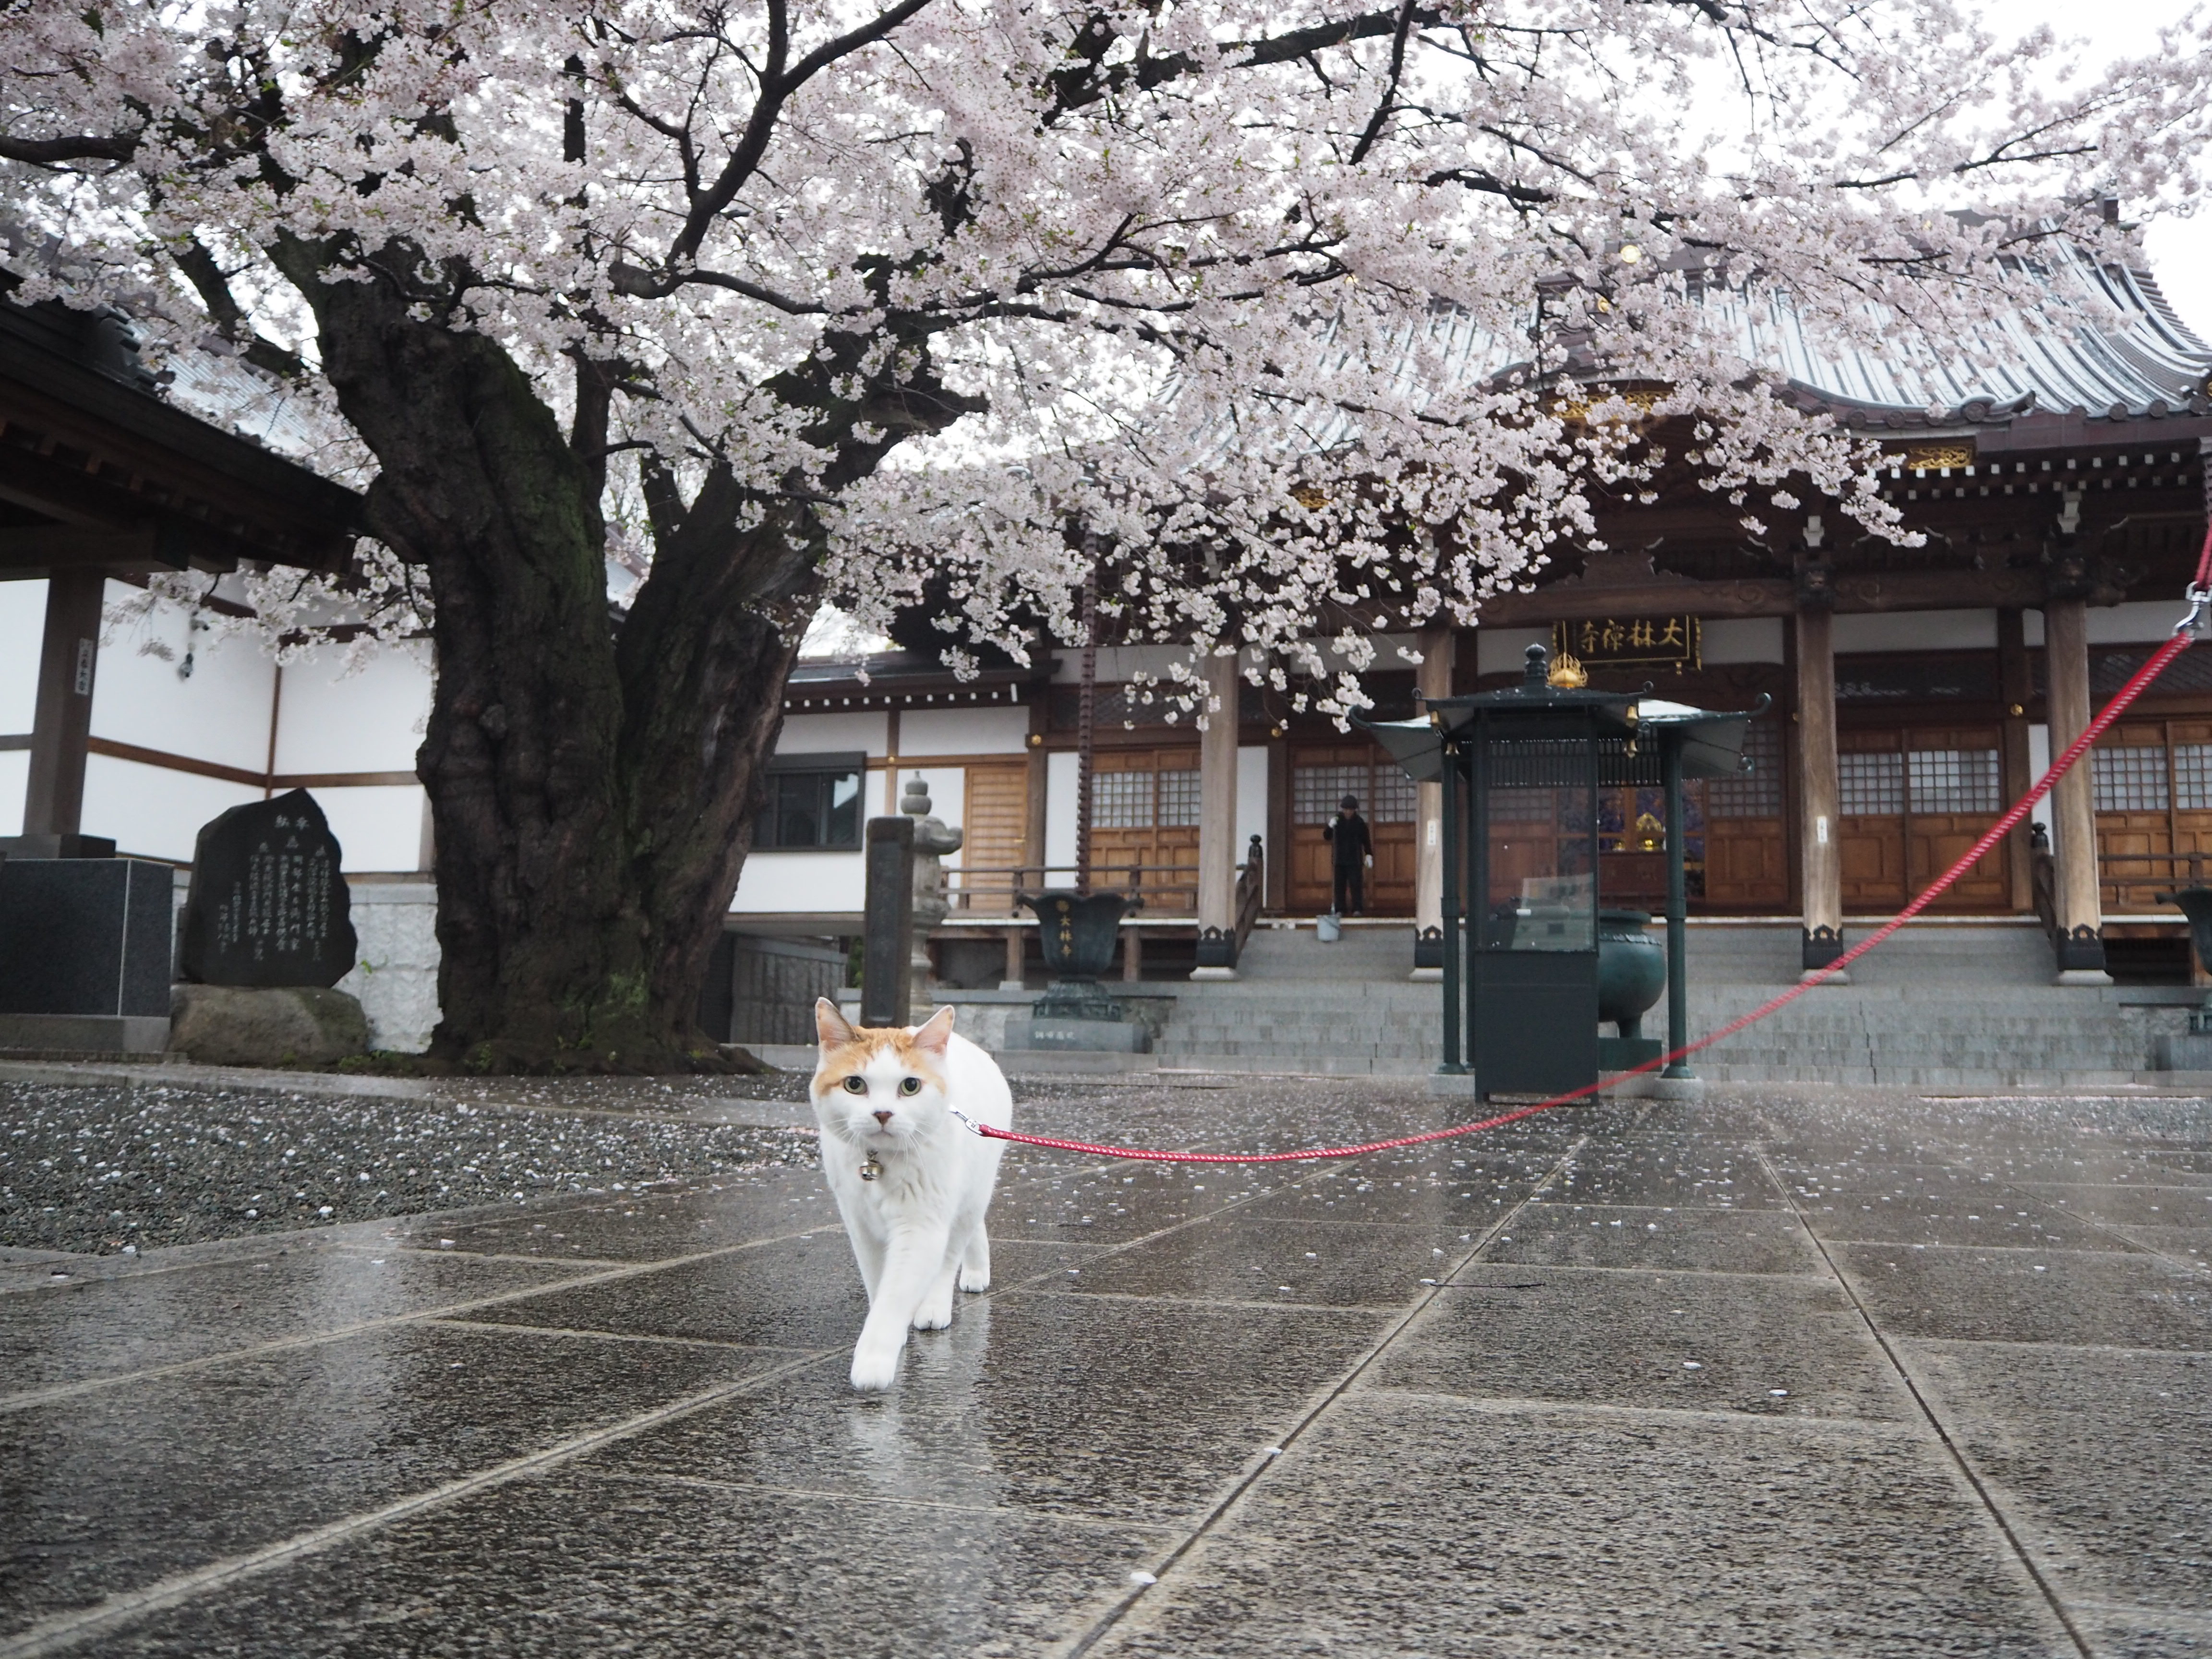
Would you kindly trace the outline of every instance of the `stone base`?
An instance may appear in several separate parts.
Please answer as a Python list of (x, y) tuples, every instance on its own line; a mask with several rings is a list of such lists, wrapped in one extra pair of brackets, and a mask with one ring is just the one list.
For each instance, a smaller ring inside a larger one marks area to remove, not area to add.
[(1823, 976), (1820, 969), (1808, 969), (1801, 974), (1800, 983), (1813, 983), (1839, 988), (1849, 987), (1851, 983), (1850, 973), (1846, 969)]
[(1662, 1103), (1689, 1103), (1701, 1102), (1706, 1096), (1707, 1085), (1704, 1079), (1694, 1077), (1669, 1077), (1662, 1074), (1654, 1079), (1649, 1097)]
[(367, 1051), (368, 1027), (360, 1002), (347, 993), (315, 987), (253, 988), (180, 984), (173, 986), (168, 1049), (203, 1064), (268, 1066), (328, 1064)]
[(2164, 1073), (2212, 1072), (2212, 1032), (2191, 1032), (2176, 1035), (2160, 1035), (2154, 1039), (2153, 1062), (2154, 1070)]
[(1009, 1021), (1004, 1048), (1015, 1051), (1099, 1051), (1141, 1054), (1151, 1051), (1151, 1034), (1145, 1025), (1136, 1023), (1033, 1016), (1029, 1021)]
[(1440, 982), (1443, 977), (1443, 971), (1441, 966), (1431, 967), (1418, 966), (1410, 972), (1409, 980), (1413, 982)]
[(2055, 975), (2052, 982), (2055, 986), (2068, 987), (2094, 988), (2112, 986), (2116, 982), (2109, 973), (2100, 969), (2071, 969), (2062, 970)]
[(20, 1049), (50, 1054), (158, 1054), (167, 1048), (172, 1021), (161, 1017), (0, 1013), (0, 1049)]
[(1480, 1094), (1476, 1076), (1471, 1071), (1453, 1075), (1436, 1071), (1428, 1074), (1425, 1080), (1426, 1092), (1431, 1096), (1452, 1098), (1479, 1099)]
[(1656, 1038), (1615, 1036), (1612, 1037), (1600, 1036), (1597, 1041), (1599, 1070), (1602, 1072), (1625, 1072), (1657, 1058), (1665, 1052), (1665, 1044)]
[(15, 860), (109, 859), (115, 857), (117, 843), (112, 839), (73, 833), (0, 836), (0, 857)]
[(1240, 976), (1236, 968), (1228, 966), (1201, 965), (1194, 969), (1188, 977), (1196, 981), (1231, 981), (1238, 980)]

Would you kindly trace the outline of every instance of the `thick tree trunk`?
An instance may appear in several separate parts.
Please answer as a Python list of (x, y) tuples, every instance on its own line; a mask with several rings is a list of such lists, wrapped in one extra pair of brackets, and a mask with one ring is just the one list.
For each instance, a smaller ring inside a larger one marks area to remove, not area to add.
[(344, 413), (380, 460), (368, 507), (372, 532), (428, 571), (435, 605), (436, 690), (417, 768), (429, 795), (437, 848), (441, 1014), (432, 1054), (473, 1070), (665, 1069), (712, 1051), (692, 1028), (697, 988), (750, 840), (762, 757), (774, 743), (811, 560), (793, 557), (784, 536), (738, 538), (726, 479), (665, 530), (653, 574), (619, 632), (607, 600), (598, 483), (519, 369), (494, 341), (421, 321), (379, 283), (310, 282), (325, 367)]

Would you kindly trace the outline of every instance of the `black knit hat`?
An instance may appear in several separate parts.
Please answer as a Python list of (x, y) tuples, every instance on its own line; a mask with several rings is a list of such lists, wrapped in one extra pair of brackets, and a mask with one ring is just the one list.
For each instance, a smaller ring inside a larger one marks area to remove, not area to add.
[(1348, 793), (1342, 797), (1340, 805), (1341, 809), (1356, 811), (1359, 803), (1356, 796)]

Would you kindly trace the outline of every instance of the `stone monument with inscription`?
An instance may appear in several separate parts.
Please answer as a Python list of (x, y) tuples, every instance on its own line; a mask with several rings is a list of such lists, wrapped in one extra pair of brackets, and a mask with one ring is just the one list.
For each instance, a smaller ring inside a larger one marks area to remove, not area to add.
[(357, 1000), (331, 988), (356, 965), (357, 945), (340, 848), (319, 806), (306, 790), (230, 809), (204, 826), (199, 834), (184, 917), (172, 1012), (171, 1048), (211, 1064), (322, 1063), (363, 1050), (367, 1024)]
[(185, 981), (216, 985), (259, 987), (331, 986), (355, 965), (356, 943), (348, 888), (340, 872), (342, 851), (318, 804), (305, 789), (297, 789), (274, 799), (232, 808), (205, 824), (198, 834), (183, 925), (179, 967)]

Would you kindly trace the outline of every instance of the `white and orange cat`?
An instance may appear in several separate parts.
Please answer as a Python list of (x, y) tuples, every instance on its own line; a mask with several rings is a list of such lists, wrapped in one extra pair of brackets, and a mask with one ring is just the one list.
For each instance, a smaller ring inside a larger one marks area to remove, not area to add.
[(983, 1138), (958, 1122), (947, 1109), (953, 1105), (979, 1124), (1011, 1128), (1012, 1096), (1003, 1073), (984, 1049), (953, 1031), (954, 1009), (944, 1006), (919, 1028), (856, 1028), (825, 998), (816, 1004), (819, 1055), (811, 1090), (820, 1127), (823, 1170), (843, 1220), (869, 1298), (869, 1310), (854, 1351), (849, 1381), (858, 1391), (887, 1390), (895, 1382), (908, 1328), (941, 1329), (951, 1322), (955, 1289), (980, 1293), (990, 1286), (990, 1255), (985, 1222), (1005, 1142)]

